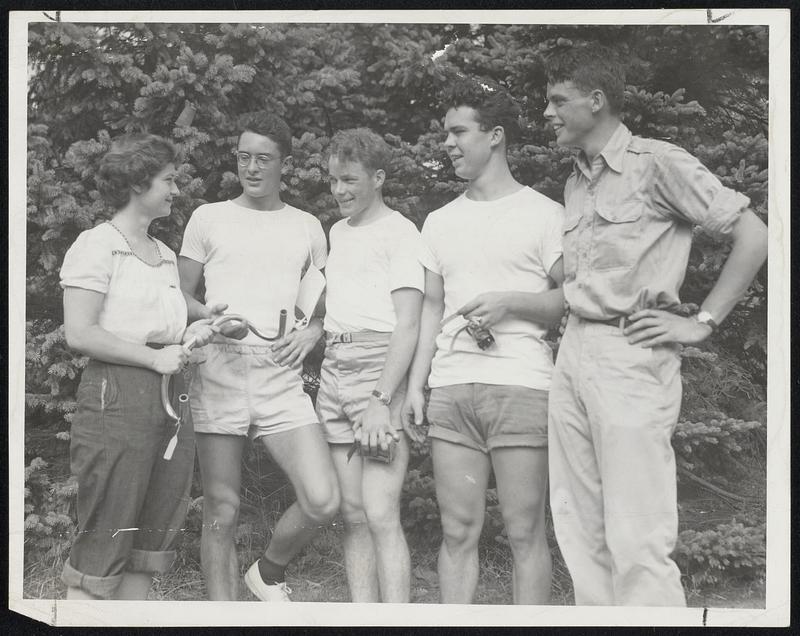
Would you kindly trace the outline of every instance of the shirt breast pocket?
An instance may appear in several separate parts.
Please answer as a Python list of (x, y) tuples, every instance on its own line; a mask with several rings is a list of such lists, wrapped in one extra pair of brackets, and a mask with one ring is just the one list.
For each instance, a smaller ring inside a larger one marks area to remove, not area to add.
[(578, 226), (581, 218), (580, 214), (574, 214), (565, 218), (562, 228), (563, 265), (564, 265), (565, 280), (571, 280), (575, 278), (577, 272), (578, 256)]
[(634, 264), (640, 254), (641, 222), (645, 204), (641, 199), (628, 199), (612, 204), (606, 204), (598, 205), (596, 209), (594, 251), (592, 262), (592, 268), (597, 271), (615, 269), (629, 268)]

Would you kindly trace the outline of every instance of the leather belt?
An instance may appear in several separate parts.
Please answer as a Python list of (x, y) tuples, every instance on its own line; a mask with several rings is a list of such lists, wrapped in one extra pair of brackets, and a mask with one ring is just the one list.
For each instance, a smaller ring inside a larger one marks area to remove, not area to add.
[(343, 343), (364, 342), (388, 342), (391, 337), (391, 332), (366, 331), (338, 333), (325, 331), (325, 341), (327, 345)]
[(601, 324), (618, 327), (621, 331), (622, 330), (631, 323), (628, 319), (628, 316), (619, 316), (615, 318), (595, 320), (596, 319), (581, 318), (582, 321), (599, 324)]

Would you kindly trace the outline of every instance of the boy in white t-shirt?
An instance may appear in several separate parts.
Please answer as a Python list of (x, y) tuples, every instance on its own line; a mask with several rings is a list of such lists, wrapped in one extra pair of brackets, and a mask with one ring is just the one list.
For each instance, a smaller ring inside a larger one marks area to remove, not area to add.
[[(191, 388), (191, 404), (204, 492), (201, 558), (209, 596), (211, 600), (238, 600), (238, 565), (234, 542), (238, 516), (242, 453), (246, 437), (260, 440), (289, 478), (298, 499), (277, 523), (264, 556), (249, 568), (244, 580), (253, 593), (263, 601), (289, 601), (284, 570), (291, 559), (333, 518), (339, 506), (339, 494), (329, 452), (309, 397), (303, 392), (302, 361), (322, 335), (322, 321), (313, 318), (305, 329), (294, 330), (270, 345), (242, 328), (222, 328), (222, 335), (208, 346)], [(326, 241), (318, 219), (280, 201), (281, 169), (288, 164), (292, 135), (284, 120), (267, 113), (256, 113), (244, 118), (236, 155), (242, 194), (234, 200), (200, 206), (187, 224), (179, 260), (181, 285), (189, 304), (189, 314), (207, 317), (226, 304), (232, 313), (241, 314), (262, 333), (278, 335), (281, 309), (293, 316), (301, 277), (309, 267), (325, 267)], [(202, 276), (205, 280), (207, 307), (192, 299)]]
[(466, 192), (449, 204), (429, 214), (423, 227), (421, 261), (425, 268), (425, 292), (417, 348), (409, 375), (407, 398), (403, 408), (403, 423), (413, 440), (423, 439), (424, 384), (432, 388), (426, 416), (429, 422), (437, 497), (442, 519), (443, 540), (438, 563), (442, 603), (473, 603), (478, 577), (478, 543), (484, 519), (485, 495), (491, 469), (495, 475), (499, 503), (514, 560), (513, 601), (522, 604), (546, 604), (550, 598), (551, 561), (545, 535), (545, 501), (547, 489), (547, 404), (550, 376), (553, 368), (552, 353), (543, 339), (546, 323), (558, 321), (563, 311), (563, 294), (555, 286), (561, 283), (561, 244), (562, 206), (516, 181), (509, 169), (506, 154), (507, 144), (519, 131), (519, 110), (506, 92), (466, 78), (455, 85), (448, 96), (444, 145), (457, 175), (470, 183)]
[[(346, 571), (352, 602), (408, 602), (410, 593), (410, 555), (400, 522), (400, 496), (409, 456), (408, 444), (398, 413), (403, 401), (407, 372), (417, 339), (425, 273), (418, 260), (419, 233), (413, 223), (383, 203), (382, 189), (391, 155), (389, 147), (379, 135), (365, 128), (341, 131), (332, 138), (328, 153), (331, 191), (344, 218), (333, 226), (330, 233), (331, 248), (326, 271), (328, 281), (325, 322), (326, 349), (316, 409), (326, 432), (341, 491), (341, 511), (345, 526), (344, 550)], [(349, 451), (355, 439), (360, 441), (362, 452), (353, 456)], [(375, 457), (393, 450), (394, 458), (387, 463)]]

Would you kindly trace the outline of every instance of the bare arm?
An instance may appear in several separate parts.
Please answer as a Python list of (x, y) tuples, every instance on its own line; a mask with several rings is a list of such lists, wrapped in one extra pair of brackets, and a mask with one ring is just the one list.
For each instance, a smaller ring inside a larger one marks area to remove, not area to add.
[(189, 320), (190, 322), (200, 318), (212, 318), (212, 311), (194, 297), (203, 274), (203, 264), (183, 256), (178, 256), (178, 267), (180, 279), (180, 286), (187, 304)]
[[(302, 329), (297, 329), (292, 331), (284, 337), (278, 340), (272, 345), (273, 359), (276, 363), (282, 366), (290, 366), (298, 362), (302, 362), (305, 358), (314, 348), (324, 333), (325, 299), (325, 290), (323, 290), (318, 300), (306, 327)], [(323, 274), (325, 270), (320, 270)]]
[(506, 319), (513, 318), (543, 324), (557, 324), (561, 318), (564, 310), (564, 296), (561, 287), (563, 283), (563, 263), (560, 257), (552, 267), (549, 273), (550, 284), (556, 288), (541, 292), (487, 292), (480, 294), (459, 309), (457, 313), (467, 318), (480, 317), (482, 326), (488, 328)]
[(768, 233), (766, 225), (748, 208), (740, 216), (734, 227), (732, 236), (733, 242), (732, 249), (716, 283), (702, 304), (702, 309), (711, 313), (718, 324), (724, 320), (744, 295), (767, 257), (768, 251)]
[[(378, 391), (393, 396), (407, 373), (417, 344), (423, 295), (420, 291), (412, 288), (402, 288), (393, 291), (391, 295), (397, 321), (391, 337), (383, 371), (375, 386)], [(379, 444), (385, 451), (388, 447), (387, 435), (398, 439), (391, 422), (389, 406), (372, 396), (361, 420), (360, 429), (356, 431), (356, 438), (361, 440), (363, 445), (368, 445), (371, 451), (376, 452)]]
[(423, 423), (424, 399), (424, 388), (430, 372), (432, 360), (436, 351), (436, 338), (441, 330), (441, 322), (444, 311), (444, 289), (442, 276), (425, 269), (425, 293), (423, 298), (416, 349), (409, 371), (407, 395), (401, 413), (405, 430), (414, 441), (422, 441), (425, 435), (417, 428)]
[[(709, 312), (718, 324), (724, 320), (744, 294), (767, 257), (767, 227), (751, 210), (747, 209), (742, 213), (734, 226), (732, 236), (733, 244), (732, 249), (716, 283), (702, 304), (702, 309)], [(692, 318), (684, 318), (662, 310), (647, 309), (629, 316), (633, 323), (623, 331), (629, 338), (630, 343), (648, 347), (671, 342), (690, 344), (701, 342), (711, 334), (711, 327)]]
[(75, 287), (66, 287), (64, 294), (64, 323), (66, 340), (69, 347), (83, 354), (104, 362), (147, 368), (160, 373), (172, 374), (178, 372), (188, 359), (188, 354), (181, 345), (171, 345), (159, 350), (123, 340), (99, 326), (98, 322), (105, 294), (94, 291)]

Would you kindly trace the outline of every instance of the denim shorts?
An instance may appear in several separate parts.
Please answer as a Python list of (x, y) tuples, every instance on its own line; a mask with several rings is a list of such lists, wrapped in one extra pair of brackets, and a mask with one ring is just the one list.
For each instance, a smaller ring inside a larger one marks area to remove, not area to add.
[[(77, 535), (62, 573), (63, 583), (103, 598), (112, 597), (125, 571), (154, 573), (168, 571), (175, 557), (175, 543), (181, 533), (188, 508), (195, 454), (193, 429), (187, 408), (178, 436), (178, 443), (170, 460), (162, 459), (166, 448), (175, 431), (174, 423), (167, 417), (160, 398), (161, 375), (144, 368), (112, 364), (91, 360), (83, 373), (77, 393), (78, 406), (72, 421), (70, 452), (71, 469), (78, 482), (77, 507), (78, 524)], [(185, 379), (179, 374), (173, 377), (173, 395), (183, 391)], [(177, 400), (172, 405), (178, 410)]]
[(469, 447), (485, 453), (500, 447), (547, 447), (548, 392), (521, 386), (468, 383), (432, 388), (427, 411), (430, 437)]
[(238, 343), (215, 343), (194, 351), (192, 360), (197, 363), (190, 391), (190, 400), (195, 432), (244, 436), (254, 439), (318, 423), (310, 398), (304, 391), (301, 374), (302, 362), (292, 366), (281, 366), (274, 362), (269, 345), (250, 345)]
[[(320, 374), (320, 385), (316, 402), (316, 409), (328, 443), (352, 443), (354, 439), (353, 432), (353, 425), (363, 414), (366, 409), (373, 390), (384, 369), (391, 334), (386, 333), (385, 341), (358, 342), (327, 344)], [(405, 379), (392, 396), (390, 412), (395, 417), (405, 397)], [(399, 417), (395, 421), (400, 424)]]

